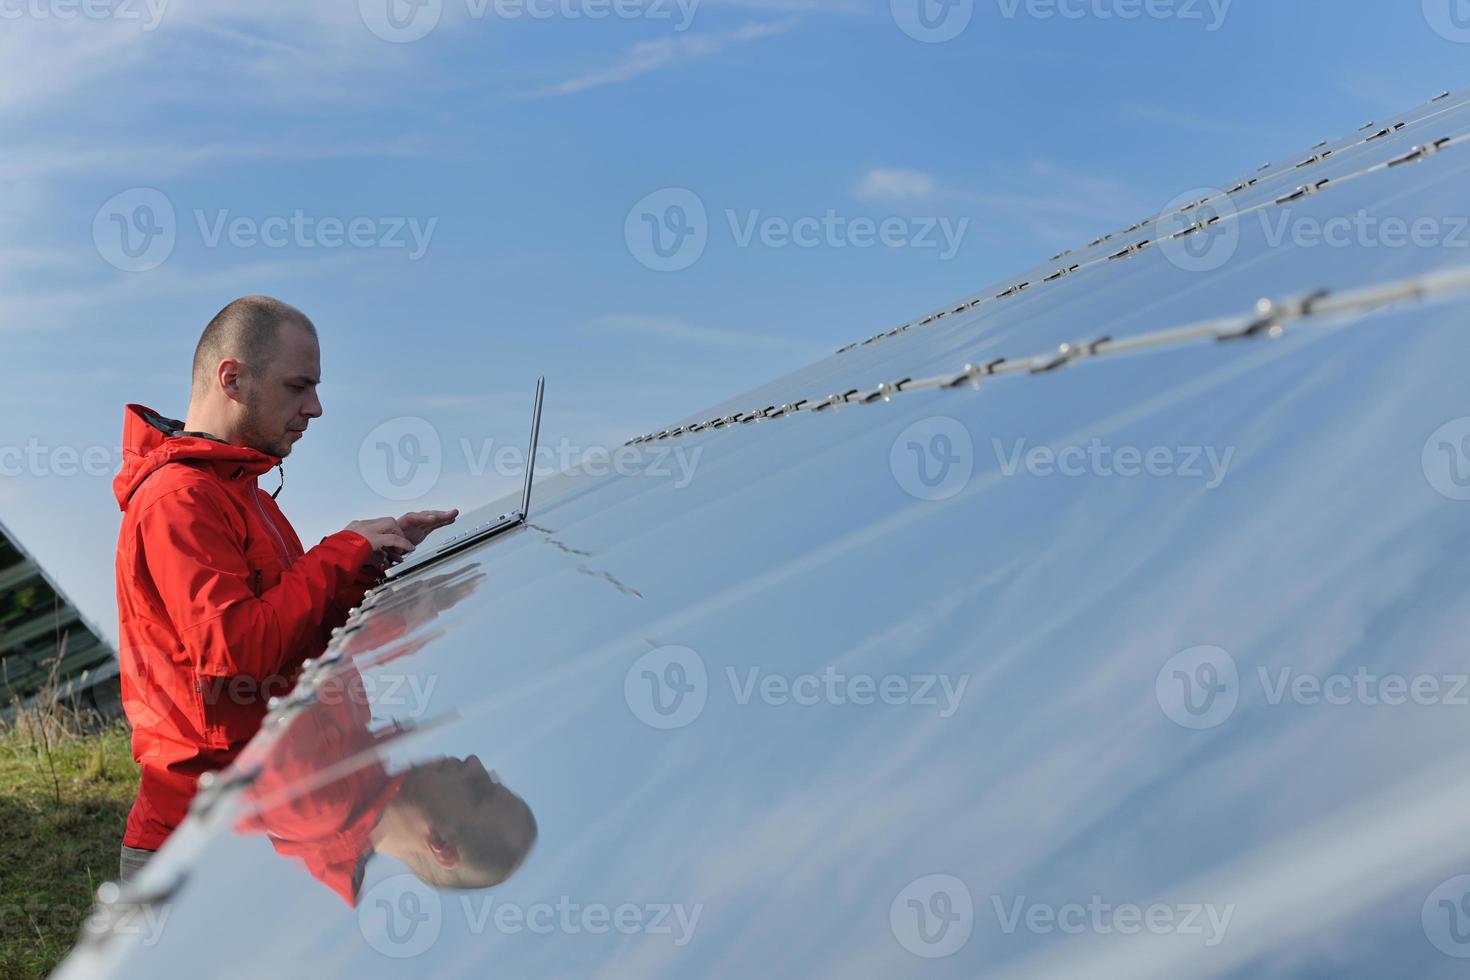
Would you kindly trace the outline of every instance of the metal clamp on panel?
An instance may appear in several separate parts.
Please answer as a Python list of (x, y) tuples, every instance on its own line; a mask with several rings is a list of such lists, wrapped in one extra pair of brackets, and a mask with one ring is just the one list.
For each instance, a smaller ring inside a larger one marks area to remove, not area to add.
[(997, 358), (981, 364), (966, 363), (961, 373), (943, 382), (940, 387), (949, 388), (955, 387), (967, 383), (978, 383), (980, 378), (994, 373), (996, 367), (1005, 362), (1006, 358)]
[(250, 785), (258, 778), (264, 769), (260, 764), (247, 769), (227, 770), (229, 776), (222, 776), (217, 772), (202, 773), (197, 783), (196, 794), (191, 798), (188, 808), (189, 815), (207, 815), (219, 800), (230, 791)]
[(1320, 290), (1302, 297), (1278, 302), (1265, 298), (1258, 301), (1254, 315), (1243, 326), (1222, 328), (1216, 331), (1216, 340), (1221, 341), (1232, 341), (1263, 336), (1275, 338), (1284, 334), (1284, 321), (1309, 316), (1314, 312), (1315, 305), (1329, 294), (1329, 290)]
[(1317, 192), (1330, 183), (1330, 179), (1324, 179), (1313, 184), (1303, 185), (1295, 190), (1277, 198), (1275, 203), (1279, 205), (1294, 202)]
[(808, 403), (806, 399), (802, 399), (792, 403), (784, 403), (779, 407), (769, 411), (767, 417), (772, 418), (776, 418), (799, 411)]
[(1152, 243), (1146, 239), (1130, 245), (1108, 256), (1108, 259), (1113, 260), (1122, 259), (1137, 253), (1145, 249)]
[(1407, 153), (1389, 161), (1388, 166), (1395, 167), (1412, 162), (1418, 161), (1437, 152), (1452, 141), (1449, 137), (1444, 137), (1431, 143), (1415, 146)]
[(1000, 293), (996, 294), (995, 298), (1000, 299), (1008, 298), (1017, 294), (1028, 288), (1030, 284), (1029, 282), (1023, 282), (1012, 286)]
[(1111, 336), (1103, 336), (1086, 343), (1062, 343), (1054, 354), (1040, 355), (1034, 358), (1030, 373), (1037, 374), (1050, 372), (1083, 358), (1095, 354), (1099, 346), (1112, 340)]
[(858, 389), (853, 388), (841, 393), (835, 393), (831, 394), (823, 401), (813, 404), (810, 411), (819, 411), (848, 402), (852, 397), (858, 393)]
[[(343, 656), (342, 651), (338, 648), (334, 647), (330, 647), (314, 660), (318, 669), (337, 662), (341, 660)], [(305, 669), (305, 665), (303, 665), (303, 670)]]
[(1208, 219), (1197, 222), (1171, 235), (1170, 239), (1176, 239), (1188, 236), (1201, 231), (1219, 222), (1221, 218), (1218, 214)]
[(890, 383), (880, 383), (872, 391), (861, 394), (851, 400), (864, 404), (881, 399), (888, 400), (895, 393), (902, 390), (904, 385), (908, 384), (913, 379), (906, 377), (898, 381)]
[(140, 913), (151, 917), (157, 907), (173, 900), (191, 873), (186, 869), (181, 869), (162, 885), (145, 891), (139, 883), (133, 882), (124, 885), (111, 881), (104, 882), (95, 892), (93, 908), (78, 940), (78, 947), (99, 947), (115, 936), (138, 934)]

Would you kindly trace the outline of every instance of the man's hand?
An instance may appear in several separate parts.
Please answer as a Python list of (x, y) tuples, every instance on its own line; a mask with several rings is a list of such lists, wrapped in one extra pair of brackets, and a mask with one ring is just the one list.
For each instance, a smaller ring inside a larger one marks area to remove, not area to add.
[(397, 523), (403, 534), (415, 545), (421, 543), (428, 534), (441, 527), (453, 523), (459, 514), (458, 509), (444, 511), (425, 511), (411, 512), (399, 517)]
[(395, 519), (386, 517), (352, 522), (344, 529), (359, 534), (368, 540), (373, 549), (370, 565), (381, 572), (398, 561), (406, 554), (414, 550), (415, 543)]

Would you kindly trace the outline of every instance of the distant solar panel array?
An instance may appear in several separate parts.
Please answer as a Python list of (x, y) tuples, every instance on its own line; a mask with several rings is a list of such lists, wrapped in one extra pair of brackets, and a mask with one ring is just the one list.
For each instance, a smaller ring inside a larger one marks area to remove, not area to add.
[(43, 691), (53, 678), (62, 692), (78, 691), (102, 675), (115, 676), (113, 652), (10, 532), (0, 524), (0, 684), (5, 708), (27, 701)]

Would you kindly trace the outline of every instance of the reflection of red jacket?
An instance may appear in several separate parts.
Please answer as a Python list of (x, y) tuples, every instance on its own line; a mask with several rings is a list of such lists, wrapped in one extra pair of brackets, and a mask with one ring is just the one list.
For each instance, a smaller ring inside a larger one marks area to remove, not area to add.
[(404, 775), (389, 776), (375, 747), (400, 732), (396, 725), (378, 733), (369, 729), (371, 715), (359, 673), (350, 666), (318, 685), (318, 701), (294, 719), (245, 795), (247, 814), (236, 823), (236, 833), (267, 833), (278, 854), (299, 859), (309, 872), (355, 906), (373, 830), (389, 802), (398, 794)]
[(280, 462), (276, 457), (199, 435), (171, 434), (182, 426), (138, 405), (129, 405), (124, 416), (124, 465), (114, 481), (114, 492), (124, 513), (116, 561), (122, 703), (133, 728), (133, 754), (142, 769), (139, 793), (128, 818), (124, 844), (156, 850), (183, 818), (201, 773), (224, 767), (259, 727), (269, 695), (285, 693), (302, 659), (322, 652), (332, 628), (341, 624), (377, 576), (364, 568), (372, 548), (363, 536), (342, 530), (307, 552), (272, 498), (257, 487), (257, 477)]

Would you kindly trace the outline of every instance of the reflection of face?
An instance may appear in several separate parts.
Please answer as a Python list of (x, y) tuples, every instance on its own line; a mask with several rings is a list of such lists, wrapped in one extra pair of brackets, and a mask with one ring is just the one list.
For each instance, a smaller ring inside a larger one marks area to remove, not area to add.
[(425, 811), (432, 817), (453, 824), (468, 816), (477, 815), (479, 819), (492, 820), (514, 808), (520, 798), (500, 784), (497, 777), (486, 769), (476, 755), (472, 754), (462, 759), (448, 757), (423, 766), (421, 770), (424, 788), (423, 803)]
[(503, 785), (492, 771), (488, 771), (475, 754), (462, 759), (446, 758), (414, 768), (415, 785), (412, 795), (429, 828), (422, 842), (424, 865), (453, 874), (461, 886), (484, 887), (504, 879), (518, 867), (536, 837), (535, 820), (524, 800)]
[(279, 325), (275, 354), (265, 365), (245, 365), (241, 375), (242, 437), (246, 445), (273, 456), (286, 457), (304, 432), (310, 420), (322, 416), (322, 407), (315, 391), (320, 379), (320, 352), (318, 342), (306, 328), (297, 323), (287, 322)]

